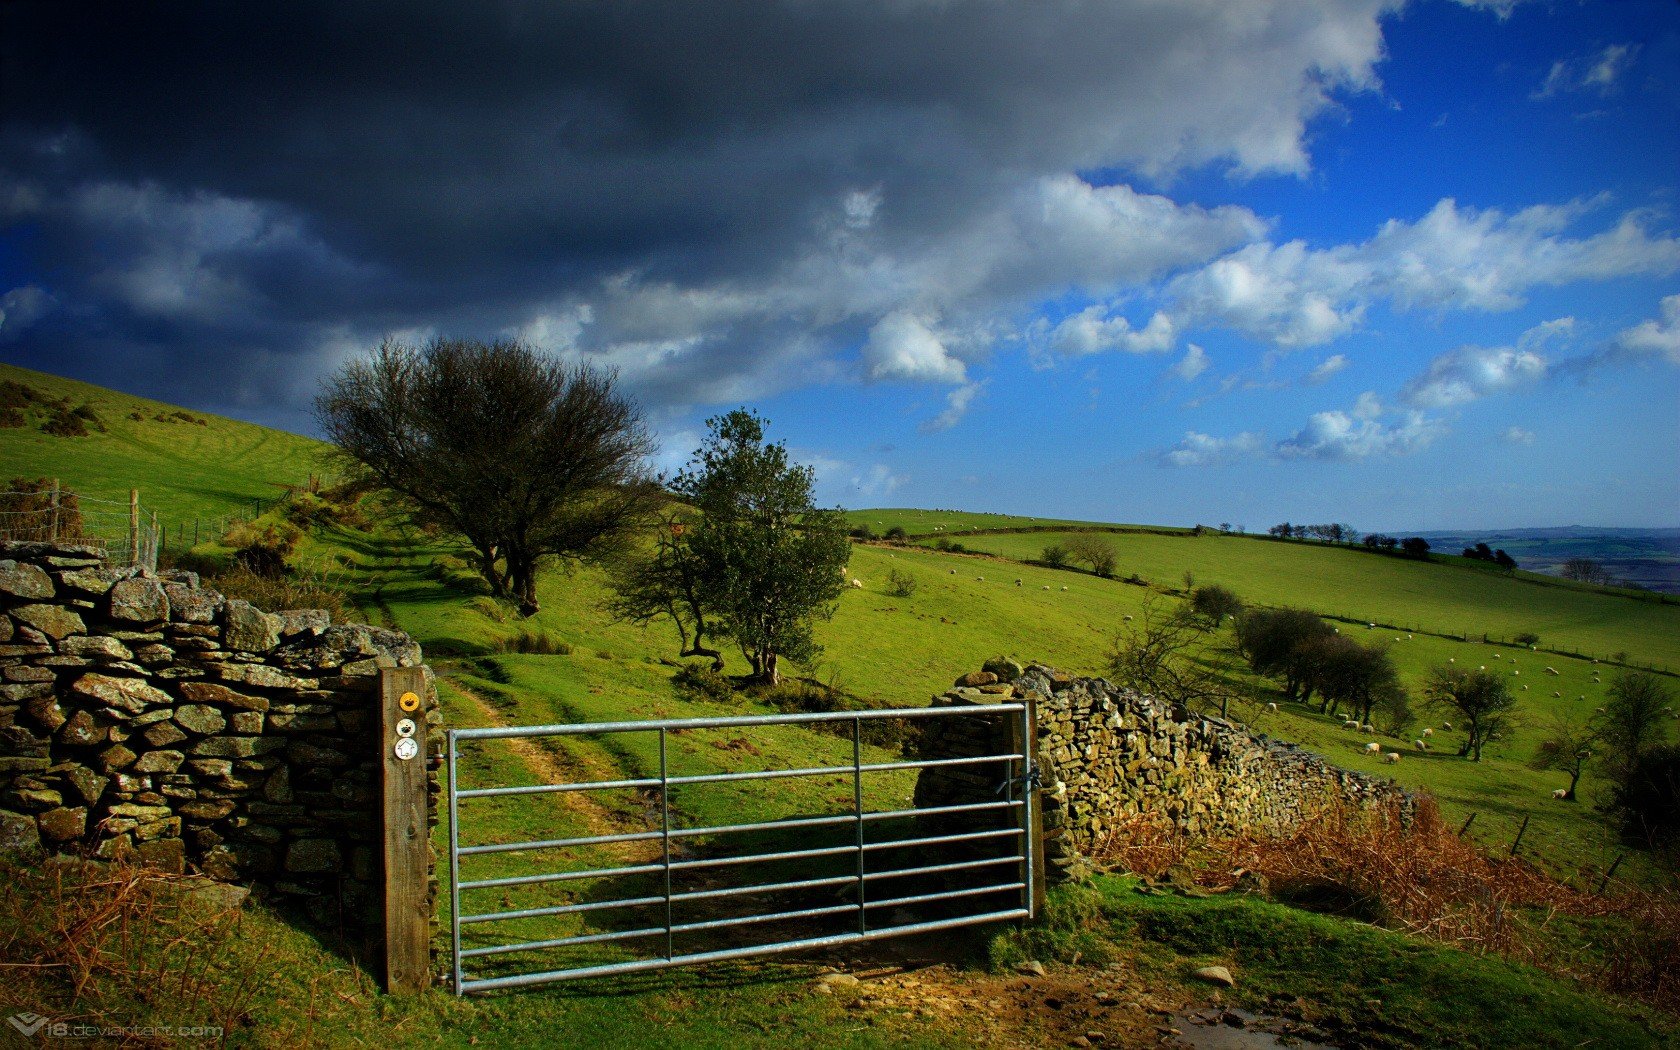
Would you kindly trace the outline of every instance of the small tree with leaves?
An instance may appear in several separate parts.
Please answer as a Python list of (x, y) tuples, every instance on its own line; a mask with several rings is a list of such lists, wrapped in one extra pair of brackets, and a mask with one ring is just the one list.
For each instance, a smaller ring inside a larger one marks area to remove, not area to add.
[(1243, 604), (1241, 599), (1232, 591), (1215, 583), (1192, 589), (1190, 597), (1191, 612), (1211, 628), (1217, 628), (1227, 617), (1234, 617), (1242, 612)]
[(1567, 773), (1571, 778), (1564, 797), (1568, 800), (1574, 800), (1580, 778), (1599, 741), (1598, 730), (1588, 723), (1574, 721), (1564, 717), (1554, 717), (1528, 764), (1530, 768), (1537, 770), (1555, 770)]
[(707, 421), (710, 435), (685, 468), (672, 481), (672, 489), (697, 509), (699, 517), (685, 539), (697, 562), (703, 607), (716, 611), (719, 628), (737, 642), (757, 682), (776, 685), (782, 658), (808, 664), (822, 652), (814, 637), (814, 621), (831, 617), (845, 582), (841, 572), (851, 553), (844, 521), (839, 510), (819, 510), (812, 504), (813, 470), (790, 463), (784, 444), (765, 441), (765, 422), (753, 412), (739, 409)]
[(1438, 666), (1429, 672), (1424, 690), (1426, 698), (1438, 707), (1451, 712), (1468, 734), (1459, 755), (1479, 762), (1487, 742), (1510, 726), (1516, 702), (1503, 676), (1484, 670), (1468, 670), (1450, 666)]
[(1641, 752), (1664, 741), (1675, 701), (1671, 692), (1653, 675), (1642, 672), (1622, 672), (1615, 677), (1607, 691), (1604, 714), (1599, 719), (1600, 733), (1612, 775), (1617, 776), (1636, 765)]
[(1144, 603), (1139, 615), (1124, 623), (1113, 639), (1109, 654), (1108, 673), (1117, 682), (1189, 711), (1216, 712), (1227, 718), (1231, 702), (1239, 697), (1216, 667), (1218, 652), (1207, 644), (1207, 629), (1186, 604), (1170, 605), (1153, 594)]
[(1093, 572), (1098, 576), (1106, 578), (1113, 575), (1118, 561), (1118, 554), (1111, 540), (1104, 536), (1092, 534), (1084, 534), (1069, 543), (1067, 548), (1070, 559), (1086, 562), (1091, 565)]
[(1046, 565), (1052, 568), (1063, 568), (1068, 562), (1070, 555), (1066, 547), (1059, 545), (1050, 545), (1043, 549), (1040, 560)]
[(713, 672), (722, 672), (724, 665), (720, 651), (705, 644), (714, 634), (715, 610), (709, 605), (702, 576), (702, 565), (687, 539), (692, 523), (690, 515), (670, 515), (656, 534), (651, 553), (620, 559), (608, 571), (615, 592), (608, 602), (608, 609), (620, 620), (643, 624), (666, 618), (679, 635), (680, 657), (700, 656), (711, 658)]

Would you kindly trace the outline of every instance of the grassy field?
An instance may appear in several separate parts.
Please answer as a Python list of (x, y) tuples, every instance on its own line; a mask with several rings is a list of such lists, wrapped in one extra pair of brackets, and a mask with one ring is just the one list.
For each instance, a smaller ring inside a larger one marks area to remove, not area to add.
[(26, 411), (27, 427), (0, 428), (0, 462), (4, 462), (4, 477), (58, 477), (78, 494), (126, 503), (130, 489), (139, 488), (142, 502), (173, 530), (195, 518), (210, 519), (248, 507), (255, 500), (271, 500), (292, 485), (300, 485), (324, 468), (319, 458), (326, 446), (314, 439), (201, 413), (185, 413), (187, 420), (176, 416), (177, 406), (126, 395), (108, 389), (0, 363), (0, 380), (26, 385), (51, 398), (67, 398), (72, 406), (89, 405), (105, 427), (81, 437), (59, 437), (39, 431), (46, 414), (40, 407)]

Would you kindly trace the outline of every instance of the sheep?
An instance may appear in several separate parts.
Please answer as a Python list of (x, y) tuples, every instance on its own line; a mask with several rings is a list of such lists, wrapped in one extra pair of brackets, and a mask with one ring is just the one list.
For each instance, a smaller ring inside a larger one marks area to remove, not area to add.
[(1480, 665), (1478, 668), (1479, 671), (1484, 671), (1487, 669), (1485, 665)]
[(1452, 664), (1456, 662), (1455, 658), (1449, 658), (1448, 663)]
[(1374, 624), (1376, 623), (1368, 623), (1368, 629), (1374, 629), (1376, 625)]
[(1381, 751), (1381, 743), (1373, 741), (1366, 744), (1365, 747), (1365, 751), (1369, 753), (1376, 753)]
[(1016, 578), (1013, 584), (1018, 587), (1022, 586), (1023, 582), (1020, 578)]
[(1552, 798), (1556, 800), (1566, 800), (1568, 796), (1568, 790), (1563, 788), (1553, 789)]
[(957, 575), (957, 569), (953, 568), (949, 570), (949, 574), (953, 575)]
[(1524, 684), (1521, 688), (1525, 691), (1529, 690), (1530, 686), (1526, 684)]
[(1442, 727), (1445, 730), (1451, 730), (1453, 725), (1449, 722), (1443, 722)]
[(1399, 753), (1393, 752), (1389, 752), (1384, 754), (1383, 758), (1385, 763), (1390, 764), (1396, 764), (1400, 761), (1400, 757)]
[(1494, 653), (1492, 656), (1493, 659), (1498, 660), (1502, 658), (1500, 654)]
[(1126, 622), (1130, 622), (1133, 620), (1133, 616), (1130, 614), (1124, 614), (1122, 619)]
[(1278, 712), (1278, 704), (1274, 702), (1270, 702), (1266, 705), (1269, 712)]
[(860, 579), (853, 578), (850, 582), (849, 586), (854, 589), (864, 589), (864, 584)]
[(1356, 720), (1343, 720), (1342, 728), (1358, 730), (1360, 727), (1360, 723)]
[(975, 581), (982, 582), (986, 579), (982, 576), (977, 576)]
[(1067, 585), (1062, 585), (1061, 587), (1061, 591), (1065, 592), (1069, 590)]
[(1050, 591), (1052, 588), (1048, 585), (1042, 585), (1041, 589), (1045, 591)]
[(1555, 676), (1559, 676), (1559, 672), (1554, 668), (1549, 666), (1544, 669), (1547, 674)]
[(1407, 634), (1406, 636), (1406, 640), (1414, 640), (1412, 634)]
[(1552, 691), (1552, 698), (1560, 698), (1562, 694), (1558, 691)]
[(1375, 733), (1375, 729), (1373, 725), (1369, 723), (1365, 723), (1361, 725), (1361, 730), (1366, 733)]
[(1422, 736), (1426, 738), (1433, 736), (1433, 729), (1430, 727), (1425, 727), (1422, 731)]
[(1422, 751), (1427, 751), (1428, 747), (1425, 741), (1421, 739), (1415, 739), (1413, 743), (1417, 750)]

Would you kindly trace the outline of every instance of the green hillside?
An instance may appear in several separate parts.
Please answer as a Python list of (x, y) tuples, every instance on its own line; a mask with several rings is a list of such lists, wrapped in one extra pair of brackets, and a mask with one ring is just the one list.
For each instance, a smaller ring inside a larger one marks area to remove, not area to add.
[(52, 400), (65, 399), (72, 409), (86, 404), (98, 422), (87, 421), (87, 436), (66, 437), (45, 433), (40, 428), (54, 413), (39, 401), (18, 408), (23, 425), (0, 427), (0, 481), (15, 477), (55, 477), (80, 495), (125, 502), (130, 489), (139, 488), (142, 502), (170, 527), (196, 518), (210, 519), (247, 507), (255, 500), (269, 500), (323, 470), (319, 456), (327, 446), (309, 438), (120, 393), (109, 389), (1, 363), (0, 383), (25, 386)]
[[(854, 544), (850, 570), (865, 586), (844, 592), (835, 617), (818, 631), (826, 653), (802, 674), (871, 705), (919, 706), (958, 675), (999, 654), (1052, 663), (1079, 673), (1101, 673), (1116, 630), (1152, 596), (1167, 601), (1189, 572), (1200, 583), (1223, 583), (1253, 604), (1303, 606), (1337, 617), (1362, 640), (1384, 640), (1409, 684), (1446, 661), (1510, 669), (1522, 708), (1518, 729), (1476, 765), (1456, 759), (1454, 734), (1440, 730), (1429, 756), (1408, 751), (1409, 739), (1384, 742), (1409, 754), (1399, 766), (1379, 766), (1357, 738), (1311, 710), (1291, 708), (1245, 712), (1262, 732), (1304, 743), (1341, 763), (1436, 792), (1451, 816), (1479, 814), (1475, 829), (1490, 841), (1508, 840), (1524, 817), (1532, 819), (1524, 844), (1566, 865), (1603, 864), (1618, 847), (1589, 805), (1560, 805), (1549, 799), (1560, 775), (1534, 772), (1525, 763), (1549, 715), (1583, 716), (1602, 703), (1613, 669), (1588, 659), (1481, 643), (1482, 635), (1540, 634), (1540, 647), (1680, 667), (1680, 608), (1588, 590), (1541, 586), (1454, 565), (1412, 562), (1341, 548), (1134, 526), (1108, 536), (1120, 553), (1119, 576), (1137, 576), (1145, 585), (1022, 563), (1069, 536), (1058, 528), (1115, 527), (1018, 516), (874, 508), (849, 514), (878, 535), (896, 525), (927, 538), (919, 545)], [(669, 682), (676, 638), (667, 628), (617, 624), (604, 611), (605, 579), (596, 569), (552, 570), (541, 582), (542, 613), (521, 622), (491, 600), (450, 546), (412, 534), (387, 515), (370, 533), (334, 527), (311, 535), (297, 557), (304, 565), (336, 564), (333, 575), (365, 618), (409, 630), (444, 671), (473, 689), (488, 684), (518, 722), (661, 715), (688, 709)], [(157, 422), (175, 408), (12, 368), (4, 376), (96, 408), (108, 431), (81, 438), (52, 437), (26, 427), (0, 431), (10, 472), (56, 476), (84, 492), (122, 492), (135, 478), (159, 505), (212, 512), (272, 493), (315, 470), (318, 442), (213, 417), (200, 424)], [(893, 597), (886, 583), (894, 570), (916, 581), (912, 597)], [(981, 554), (944, 553), (928, 545), (946, 535)], [(452, 702), (450, 716), (470, 725), (482, 713)], [(1270, 683), (1248, 680), (1258, 701), (1276, 698)], [(496, 659), (495, 682), (476, 663), (487, 656)], [(1590, 774), (1582, 788), (1589, 801), (1599, 789)]]

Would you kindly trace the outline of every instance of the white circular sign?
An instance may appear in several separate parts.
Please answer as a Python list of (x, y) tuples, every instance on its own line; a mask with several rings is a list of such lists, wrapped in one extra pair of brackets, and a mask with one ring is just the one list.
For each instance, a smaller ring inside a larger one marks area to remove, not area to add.
[(395, 729), (398, 736), (405, 738), (412, 737), (416, 734), (417, 728), (416, 723), (411, 719), (403, 718), (396, 724)]
[(418, 753), (418, 745), (412, 737), (402, 737), (396, 741), (394, 749), (395, 756), (400, 760), (406, 761), (414, 758)]

